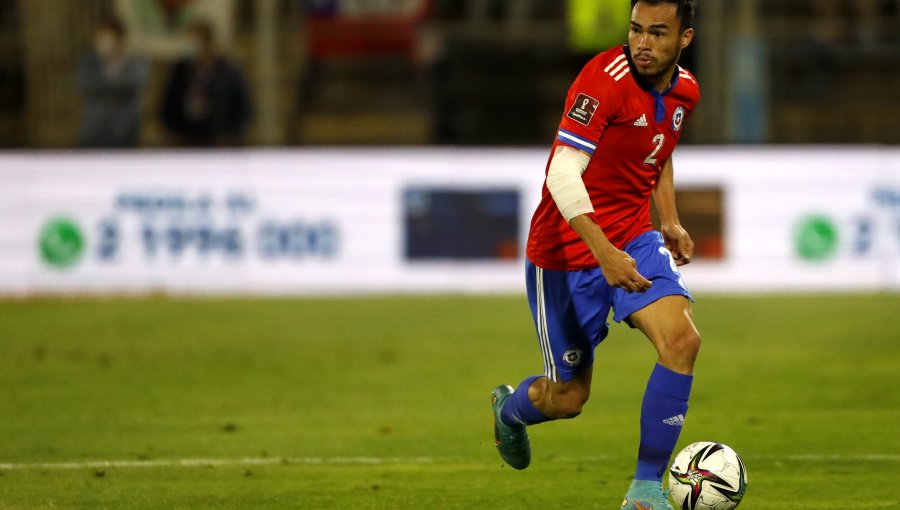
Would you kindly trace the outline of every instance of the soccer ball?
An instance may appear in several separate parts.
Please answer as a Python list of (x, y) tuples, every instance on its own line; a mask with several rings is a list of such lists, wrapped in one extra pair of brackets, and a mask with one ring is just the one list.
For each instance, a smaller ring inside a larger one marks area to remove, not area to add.
[(747, 485), (747, 472), (741, 459), (733, 449), (720, 443), (704, 441), (691, 444), (678, 453), (669, 471), (669, 489), (678, 509), (685, 510), (730, 510), (736, 508), (744, 496)]

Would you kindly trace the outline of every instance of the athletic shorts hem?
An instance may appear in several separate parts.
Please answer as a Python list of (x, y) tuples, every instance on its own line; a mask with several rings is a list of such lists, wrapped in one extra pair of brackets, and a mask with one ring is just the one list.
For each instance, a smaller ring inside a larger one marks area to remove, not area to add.
[[(628, 307), (623, 307), (615, 310), (613, 320), (617, 323), (624, 322), (632, 328), (636, 328), (629, 319), (631, 315), (651, 305), (662, 298), (670, 296), (683, 296), (692, 302), (694, 301), (691, 295), (681, 287), (675, 284), (676, 289), (669, 293), (656, 293), (652, 295), (647, 295), (645, 299), (632, 301)], [(655, 281), (654, 286), (659, 285)]]

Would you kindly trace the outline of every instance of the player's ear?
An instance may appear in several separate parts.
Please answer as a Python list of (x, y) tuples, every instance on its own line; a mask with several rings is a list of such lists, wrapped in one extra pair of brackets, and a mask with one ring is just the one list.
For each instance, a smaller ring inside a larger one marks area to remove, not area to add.
[(693, 39), (694, 35), (694, 28), (688, 28), (680, 35), (681, 43), (681, 49), (687, 48), (691, 43)]

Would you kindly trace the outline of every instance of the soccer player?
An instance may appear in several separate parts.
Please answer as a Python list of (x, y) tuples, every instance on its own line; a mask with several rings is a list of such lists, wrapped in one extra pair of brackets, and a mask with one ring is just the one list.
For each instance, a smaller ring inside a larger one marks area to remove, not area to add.
[[(562, 120), (551, 153), (541, 200), (532, 221), (527, 248), (527, 291), (544, 361), (544, 374), (527, 378), (515, 389), (505, 385), (494, 388), (492, 401), (496, 445), (503, 459), (516, 470), (528, 467), (531, 455), (526, 426), (579, 415), (590, 394), (594, 350), (609, 332), (608, 313), (645, 333), (659, 355), (643, 397), (637, 467), (622, 507), (635, 510), (672, 509), (660, 484), (686, 416), (700, 336), (691, 318), (691, 297), (676, 266), (691, 262), (694, 243), (679, 221), (674, 202), (672, 154), (685, 122), (699, 100), (699, 87), (693, 75), (677, 65), (682, 50), (693, 41), (694, 0), (633, 0), (628, 44), (599, 54), (586, 65), (569, 90)], [(661, 219), (660, 232), (652, 230), (649, 211), (651, 195)]]

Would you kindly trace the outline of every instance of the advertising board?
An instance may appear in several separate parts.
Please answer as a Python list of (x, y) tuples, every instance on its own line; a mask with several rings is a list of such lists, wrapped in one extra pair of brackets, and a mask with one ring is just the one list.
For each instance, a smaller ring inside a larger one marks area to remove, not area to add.
[[(523, 255), (530, 218), (539, 198), (547, 154), (544, 149), (498, 150), (446, 149), (410, 150), (338, 149), (289, 151), (85, 153), (13, 153), (0, 156), (0, 295), (17, 296), (52, 294), (249, 294), (282, 295), (465, 292), (523, 293)], [(804, 148), (752, 149), (686, 147), (675, 155), (680, 217), (699, 245), (697, 260), (682, 271), (693, 292), (900, 291), (900, 151), (886, 148)]]

